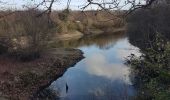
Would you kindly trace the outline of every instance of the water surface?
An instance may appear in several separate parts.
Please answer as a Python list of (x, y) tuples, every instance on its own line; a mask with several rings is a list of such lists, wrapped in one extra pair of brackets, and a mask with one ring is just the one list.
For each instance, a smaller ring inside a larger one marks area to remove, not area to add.
[(128, 67), (124, 64), (125, 62), (125, 58), (132, 53), (138, 53), (138, 49), (133, 46), (128, 42), (128, 38), (125, 37), (124, 34), (110, 34), (108, 35), (102, 35), (90, 37), (88, 37), (81, 39), (69, 41), (64, 41), (60, 43), (60, 46), (67, 47), (72, 47), (80, 49), (84, 52), (85, 59), (84, 59), (78, 63), (73, 67), (69, 68), (64, 74), (64, 75), (57, 80), (53, 82), (49, 88), (55, 92), (59, 97), (59, 99), (64, 100), (118, 100), (126, 100), (130, 98), (131, 96), (135, 95), (135, 89), (134, 89), (129, 77), (130, 71), (129, 67)]

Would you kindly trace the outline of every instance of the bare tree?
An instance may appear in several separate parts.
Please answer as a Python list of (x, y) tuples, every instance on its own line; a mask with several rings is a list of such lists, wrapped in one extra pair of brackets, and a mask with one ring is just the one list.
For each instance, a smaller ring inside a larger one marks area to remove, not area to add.
[[(129, 11), (127, 12), (131, 12), (139, 8), (146, 8), (153, 4), (156, 1), (162, 1), (160, 0), (87, 0), (85, 5), (83, 5), (81, 9), (84, 10), (89, 6), (92, 5), (96, 5), (102, 10), (108, 11), (111, 10), (120, 10), (125, 9)], [(56, 3), (54, 2), (60, 1), (62, 0), (44, 0), (39, 4), (36, 6), (39, 7), (41, 5), (43, 5), (43, 3), (50, 2), (50, 4), (51, 5), (47, 6), (47, 10), (45, 11), (51, 12), (52, 6)], [(67, 0), (67, 8), (68, 8), (71, 1), (72, 0)]]
[[(151, 5), (156, 1), (163, 1), (161, 0), (85, 0), (86, 3), (84, 5), (80, 5), (83, 12), (85, 10), (90, 6), (93, 5), (98, 6), (99, 11), (100, 10), (103, 10), (109, 12), (109, 14), (111, 10), (126, 10), (128, 14), (132, 12), (137, 9), (142, 8), (147, 8)], [(36, 9), (44, 7), (45, 8), (43, 12), (40, 14), (39, 15), (46, 13), (46, 14), (50, 14), (52, 10), (52, 7), (57, 5), (54, 4), (57, 2), (64, 1), (62, 0), (40, 0), (38, 4), (34, 5), (35, 6), (31, 8), (34, 9)], [(0, 9), (3, 10), (2, 5), (9, 5), (9, 1), (7, 2), (5, 2), (1, 0), (0, 1), (1, 8)], [(71, 2), (71, 0), (67, 0), (67, 7), (65, 8), (69, 9), (70, 6), (69, 6)], [(7, 13), (7, 14), (0, 15), (0, 18), (2, 18), (11, 14), (12, 13)], [(22, 6), (28, 8), (30, 8), (25, 5)], [(25, 2), (29, 1), (30, 2), (29, 0), (26, 1), (24, 0)], [(34, 0), (31, 1), (34, 2)], [(13, 13), (15, 12), (11, 12)]]

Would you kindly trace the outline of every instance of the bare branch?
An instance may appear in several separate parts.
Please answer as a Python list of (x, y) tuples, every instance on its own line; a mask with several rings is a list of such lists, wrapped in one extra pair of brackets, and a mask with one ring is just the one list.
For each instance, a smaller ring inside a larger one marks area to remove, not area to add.
[[(96, 5), (101, 8), (101, 9), (106, 11), (109, 12), (109, 10), (122, 10), (124, 7), (124, 9), (126, 8), (128, 14), (132, 12), (137, 9), (142, 8), (146, 8), (150, 6), (156, 1), (158, 0), (101, 0), (102, 1), (98, 0), (87, 0), (88, 4), (81, 8), (83, 9), (83, 10), (87, 8), (88, 6), (92, 5)], [(126, 6), (130, 6), (129, 8)], [(122, 2), (124, 1), (124, 3)]]

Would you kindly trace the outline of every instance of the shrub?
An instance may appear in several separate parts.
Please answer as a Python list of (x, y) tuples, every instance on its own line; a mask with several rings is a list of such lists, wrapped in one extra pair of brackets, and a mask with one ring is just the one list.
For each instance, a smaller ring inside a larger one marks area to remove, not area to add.
[(170, 98), (170, 90), (169, 92), (170, 86), (169, 88), (170, 80), (170, 45), (160, 34), (156, 34), (154, 37), (154, 41), (152, 41), (150, 48), (147, 48), (141, 52), (143, 53), (141, 57), (137, 57), (132, 54), (129, 61), (128, 62), (132, 68), (132, 73), (135, 77), (133, 80), (133, 81), (135, 85), (138, 89), (139, 91), (138, 90), (137, 100), (139, 99), (138, 97), (142, 98), (142, 100), (169, 100)]
[(57, 32), (60, 33), (64, 33), (68, 32), (68, 30), (66, 22), (61, 22), (57, 24)]
[(148, 39), (151, 40), (157, 31), (158, 32), (162, 34), (170, 40), (170, 34), (169, 36), (170, 31), (170, 27), (169, 29), (170, 23), (169, 19), (170, 17), (170, 6), (165, 4), (162, 5), (158, 5), (153, 7), (149, 9), (140, 9), (132, 13), (127, 19), (127, 24), (128, 22), (127, 29), (127, 33), (129, 37), (130, 42), (134, 45), (137, 46), (141, 47), (139, 48), (145, 48), (149, 46), (147, 45), (146, 44), (146, 43)]
[(69, 9), (66, 9), (64, 10), (58, 14), (60, 20), (65, 21), (69, 20), (68, 19), (69, 11), (70, 13)]
[(78, 30), (77, 23), (69, 21), (68, 23), (67, 21), (67, 26), (68, 30), (73, 31), (74, 30)]
[[(45, 46), (47, 41), (52, 34), (49, 34), (54, 30), (52, 30), (54, 25), (52, 23), (48, 23), (50, 22), (48, 15), (44, 14), (38, 17), (36, 16), (42, 12), (38, 10), (26, 10), (24, 11), (18, 11), (13, 14), (13, 15), (6, 18), (0, 22), (0, 29), (2, 29), (1, 34), (8, 34), (8, 38), (10, 38), (11, 47), (10, 47), (8, 52), (9, 52), (10, 55), (17, 55), (21, 60), (24, 56), (24, 58), (29, 58), (30, 56), (33, 57), (33, 55), (39, 55), (41, 51), (42, 50), (43, 50)], [(34, 57), (38, 57), (40, 56), (36, 56)], [(19, 54), (21, 56), (18, 56), (18, 55)]]
[(78, 23), (76, 24), (77, 26), (77, 30), (81, 32), (84, 32), (85, 28), (84, 30), (84, 27), (82, 23)]
[(0, 46), (0, 54), (3, 54), (7, 52), (8, 48), (8, 47), (1, 45)]

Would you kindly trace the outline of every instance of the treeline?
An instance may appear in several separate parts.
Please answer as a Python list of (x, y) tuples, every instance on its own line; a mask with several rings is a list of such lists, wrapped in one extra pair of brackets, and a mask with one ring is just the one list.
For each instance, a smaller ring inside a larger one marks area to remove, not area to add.
[[(121, 16), (117, 17), (116, 16), (117, 15), (123, 12), (114, 12), (115, 14), (115, 16), (114, 16), (108, 13), (109, 12), (101, 11), (87, 11), (83, 12), (79, 11), (74, 11), (67, 9), (66, 9), (62, 11), (56, 11), (52, 12), (52, 20), (53, 20), (57, 23), (57, 27), (58, 33), (69, 33), (71, 31), (75, 31), (75, 30), (79, 31), (83, 33), (85, 33), (91, 30), (92, 29), (97, 29), (103, 31), (111, 31), (115, 29), (116, 28), (124, 27), (125, 23)], [(114, 20), (110, 20), (114, 17)]]
[(83, 34), (90, 33), (92, 29), (97, 30), (99, 30), (105, 32), (110, 32), (114, 30), (116, 28), (123, 27), (124, 25), (124, 19), (123, 21), (121, 17), (116, 17), (116, 19), (114, 20), (107, 20), (112, 17), (114, 16), (109, 14), (106, 12), (102, 11), (96, 12), (98, 11), (87, 11), (83, 13), (80, 11), (72, 11), (68, 9), (66, 9), (62, 11), (52, 11), (50, 15), (45, 13), (41, 10), (35, 9), (27, 9), (29, 10), (15, 11), (2, 11), (1, 10), (0, 15), (7, 15), (0, 19), (0, 54), (5, 54), (5, 53), (13, 57), (17, 57), (17, 59), (31, 60), (32, 59), (39, 57), (42, 50), (46, 49), (47, 46), (49, 41), (52, 41), (53, 38), (63, 34), (69, 34), (77, 32), (77, 31), (82, 33)]
[(135, 98), (137, 100), (170, 100), (170, 62), (170, 42), (169, 44), (170, 36), (170, 19), (169, 21), (170, 15), (170, 5), (166, 4), (158, 4), (160, 5), (155, 5), (153, 6), (149, 9), (140, 9), (134, 12), (129, 16), (127, 20), (128, 22), (128, 27), (127, 34), (129, 38), (129, 41), (134, 45), (140, 48), (141, 50), (142, 55), (140, 57), (136, 57), (135, 54), (132, 54), (127, 62), (131, 67), (132, 68), (131, 72), (133, 77), (132, 79), (135, 86), (137, 90), (137, 94)]
[(148, 42), (153, 40), (156, 33), (161, 33), (162, 35), (168, 39), (170, 39), (170, 19), (169, 21), (170, 15), (170, 6), (165, 4), (159, 4), (161, 5), (156, 5), (153, 7), (146, 9), (140, 9), (132, 13), (127, 19), (128, 26), (127, 31), (129, 38), (130, 42), (134, 45), (139, 46), (141, 48), (149, 47), (149, 46)]

